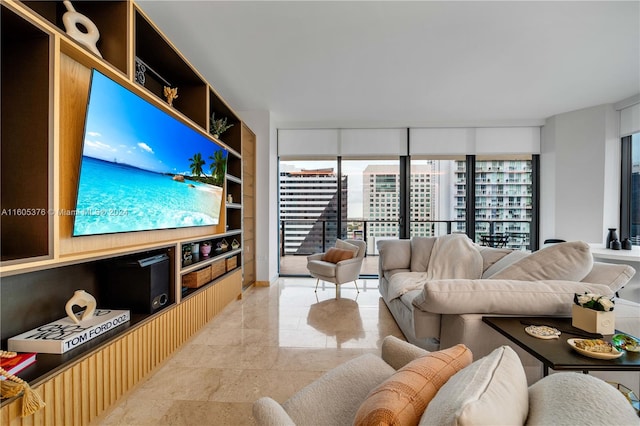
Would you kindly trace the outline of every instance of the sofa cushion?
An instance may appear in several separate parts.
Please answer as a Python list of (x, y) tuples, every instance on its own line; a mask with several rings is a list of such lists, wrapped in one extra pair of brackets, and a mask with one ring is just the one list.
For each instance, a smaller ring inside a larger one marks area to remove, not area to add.
[(495, 248), (484, 246), (478, 246), (478, 249), (483, 259), (483, 271), (486, 271), (491, 266), (504, 257), (509, 254), (513, 252), (513, 250), (504, 248)]
[(557, 373), (548, 376), (532, 385), (529, 389), (529, 414), (526, 425), (537, 425), (572, 426), (581, 424), (604, 425), (637, 425), (639, 421), (638, 417), (631, 405), (622, 394), (609, 384), (602, 380), (586, 374), (576, 373)]
[(486, 279), (490, 279), (493, 275), (525, 257), (527, 257), (530, 253), (523, 251), (515, 250), (501, 258), (491, 265), (485, 269), (483, 273), (482, 278)]
[(420, 425), (522, 425), (526, 419), (528, 411), (528, 394), (527, 381), (523, 367), (516, 352), (508, 346), (501, 346), (457, 373), (441, 388), (428, 406), (420, 421)]
[(417, 424), (425, 409), (431, 400), (448, 379), (456, 373), (471, 363), (473, 354), (463, 345), (456, 346), (440, 351), (430, 353), (411, 362), (403, 367), (377, 387), (372, 390), (358, 410), (354, 421), (355, 425), (401, 424), (406, 425)]
[(592, 269), (582, 280), (584, 282), (603, 284), (608, 285), (614, 293), (619, 290), (630, 281), (636, 272), (634, 268), (628, 265), (622, 264), (614, 264), (598, 262), (594, 262)]
[(575, 293), (591, 292), (609, 297), (614, 294), (606, 285), (568, 281), (553, 280), (539, 281), (497, 280), (474, 280), (454, 279), (452, 280), (434, 280), (425, 285), (421, 294), (413, 299), (413, 305), (424, 311), (441, 314), (461, 314), (472, 313), (495, 314), (528, 315), (570, 315)]
[(434, 245), (436, 241), (437, 237), (412, 237), (410, 241), (411, 251), (411, 255), (410, 264), (412, 272), (426, 272), (428, 267), (431, 254)]
[(344, 260), (351, 259), (355, 256), (356, 252), (352, 251), (354, 250), (341, 249), (333, 247), (331, 248), (323, 255), (321, 260), (327, 262), (334, 263), (334, 264)]
[[(358, 408), (366, 398), (370, 390), (382, 383), (396, 371), (379, 357), (373, 354), (364, 354), (348, 361), (329, 371), (315, 381), (308, 385), (281, 405), (296, 425), (332, 425), (351, 424)], [(317, 408), (321, 405), (321, 409)]]
[(557, 280), (580, 281), (592, 270), (593, 260), (589, 245), (581, 241), (575, 241), (551, 245), (525, 257), (493, 275), (490, 279), (533, 280)]
[(377, 242), (377, 246), (380, 257), (381, 267), (383, 271), (398, 269), (403, 269), (410, 270), (411, 251), (410, 240), (381, 240)]

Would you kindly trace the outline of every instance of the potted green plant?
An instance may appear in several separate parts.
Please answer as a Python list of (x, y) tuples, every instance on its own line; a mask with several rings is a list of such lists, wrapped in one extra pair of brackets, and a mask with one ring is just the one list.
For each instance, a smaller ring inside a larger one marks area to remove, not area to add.
[(215, 119), (215, 112), (211, 114), (210, 127), (210, 132), (215, 138), (219, 138), (220, 135), (231, 127), (234, 125), (232, 124), (227, 124), (227, 119), (226, 117), (219, 119)]

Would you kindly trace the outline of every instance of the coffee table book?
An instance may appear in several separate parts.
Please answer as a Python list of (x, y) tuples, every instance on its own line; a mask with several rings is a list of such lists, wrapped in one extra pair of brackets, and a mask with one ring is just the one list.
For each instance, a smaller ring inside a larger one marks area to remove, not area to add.
[[(130, 310), (97, 309), (92, 317), (82, 321), (78, 325), (67, 317), (39, 327), (8, 339), (8, 351), (23, 352), (31, 352), (55, 354), (62, 354), (83, 344), (101, 335), (106, 332), (130, 321)], [(82, 315), (82, 311), (75, 314), (78, 318)]]
[[(0, 358), (0, 367), (12, 375), (16, 375), (21, 371), (32, 364), (36, 361), (36, 353), (32, 352), (33, 353), (19, 353), (15, 356), (10, 358)], [(0, 376), (0, 380), (4, 380), (6, 378), (4, 376)]]

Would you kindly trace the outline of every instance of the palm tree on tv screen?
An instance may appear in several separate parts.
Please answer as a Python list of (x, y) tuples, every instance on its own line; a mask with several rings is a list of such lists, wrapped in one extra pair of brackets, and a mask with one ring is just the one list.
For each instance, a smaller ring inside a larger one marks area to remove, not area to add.
[(214, 161), (210, 165), (211, 174), (214, 178), (214, 184), (218, 186), (222, 186), (224, 181), (226, 163), (223, 151), (220, 150), (215, 152), (214, 156), (210, 156), (209, 159)]
[(187, 159), (191, 162), (190, 167), (192, 174), (192, 175), (200, 177), (203, 173), (202, 165), (203, 167), (205, 163), (200, 153), (197, 153), (192, 156), (194, 157)]

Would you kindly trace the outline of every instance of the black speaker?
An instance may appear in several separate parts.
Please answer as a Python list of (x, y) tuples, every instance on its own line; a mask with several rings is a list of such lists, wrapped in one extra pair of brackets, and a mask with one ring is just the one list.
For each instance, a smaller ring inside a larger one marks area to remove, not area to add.
[(169, 256), (163, 253), (143, 258), (123, 260), (107, 263), (104, 267), (103, 278), (100, 288), (100, 298), (98, 308), (126, 309), (134, 313), (140, 313), (149, 314), (154, 313), (166, 306), (169, 300), (169, 281), (170, 277)]

